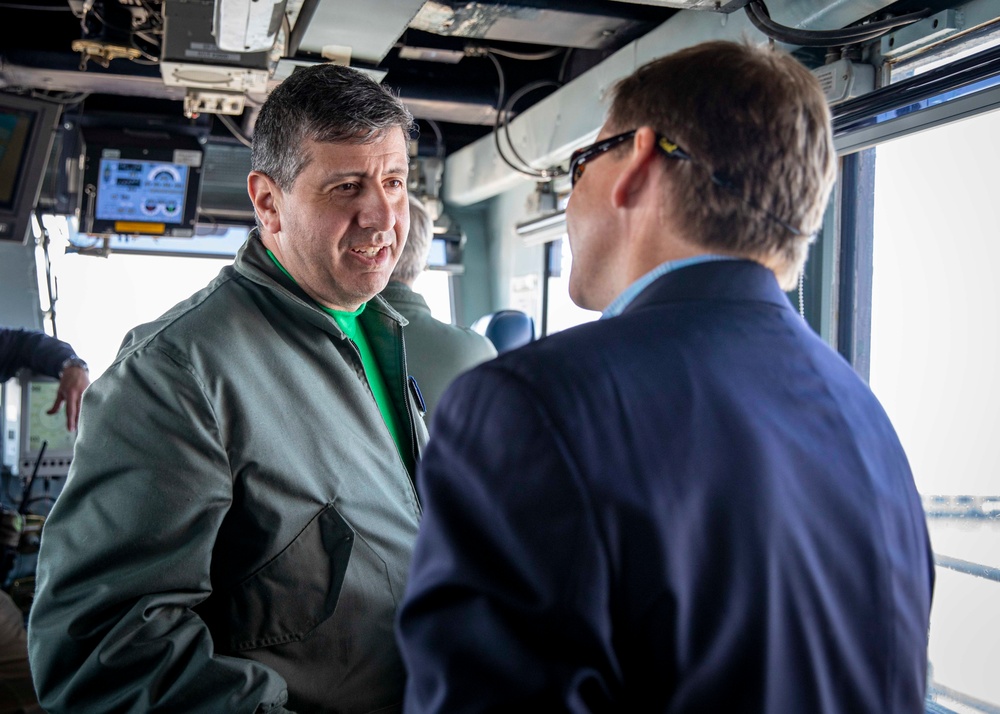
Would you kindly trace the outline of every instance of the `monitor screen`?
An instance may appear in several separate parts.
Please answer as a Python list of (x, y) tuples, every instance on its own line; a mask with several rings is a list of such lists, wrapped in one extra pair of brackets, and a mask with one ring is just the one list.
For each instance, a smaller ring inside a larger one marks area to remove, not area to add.
[(0, 110), (0, 206), (8, 210), (12, 207), (14, 195), (15, 181), (19, 174), (23, 164), (34, 119), (33, 113), (12, 109)]
[[(67, 474), (72, 457), (76, 434), (66, 429), (65, 405), (52, 416), (46, 413), (55, 402), (59, 382), (42, 376), (32, 376), (21, 381), (21, 424), (20, 453), (18, 461), (19, 473), (25, 477), (31, 476), (41, 454), (42, 458), (37, 472), (37, 476), (63, 476)], [(42, 444), (46, 449), (42, 455)]]
[(183, 222), (189, 172), (189, 166), (159, 161), (148, 161), (114, 158), (101, 158), (99, 168), (99, 182), (96, 199), (95, 218), (109, 221), (149, 221), (178, 224)]
[(431, 242), (431, 247), (428, 256), (428, 266), (437, 267), (442, 267), (447, 265), (447, 241), (440, 238), (433, 238)]
[(35, 208), (52, 144), (55, 125), (59, 115), (59, 107), (54, 104), (17, 95), (0, 93), (0, 240), (24, 242), (27, 237), (31, 211)]
[(82, 233), (101, 235), (140, 235), (171, 237), (193, 237), (197, 221), (204, 151), (195, 137), (155, 132), (124, 131), (105, 127), (97, 129), (84, 129), (84, 171), (80, 210), (80, 229)]

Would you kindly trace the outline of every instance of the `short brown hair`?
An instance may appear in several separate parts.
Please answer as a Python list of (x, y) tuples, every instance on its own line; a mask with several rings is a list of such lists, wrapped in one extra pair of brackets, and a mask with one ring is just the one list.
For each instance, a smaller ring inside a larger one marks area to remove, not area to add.
[[(671, 161), (671, 170), (676, 178), (673, 199), (688, 235), (702, 247), (757, 259), (774, 269), (784, 287), (790, 287), (804, 264), (811, 238), (819, 229), (836, 172), (829, 110), (817, 79), (799, 62), (786, 53), (769, 48), (716, 40), (688, 48), (645, 64), (615, 86), (608, 122), (617, 131), (649, 126), (685, 149), (696, 161)], [(712, 172), (734, 186), (732, 193), (714, 184), (710, 178)], [(781, 222), (797, 229), (802, 235), (791, 233)]]

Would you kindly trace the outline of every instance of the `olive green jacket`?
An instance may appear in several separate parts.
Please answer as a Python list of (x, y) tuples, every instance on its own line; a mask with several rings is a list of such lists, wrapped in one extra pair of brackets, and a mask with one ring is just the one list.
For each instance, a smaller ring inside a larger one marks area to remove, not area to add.
[(397, 281), (390, 281), (380, 295), (407, 320), (403, 333), (407, 354), (407, 363), (411, 373), (416, 379), (426, 405), (425, 423), (430, 424), (433, 411), (445, 390), (456, 377), (475, 366), (497, 356), (497, 351), (488, 338), (467, 328), (442, 322), (434, 318), (424, 298), (405, 284)]
[[(254, 232), (235, 259), (212, 283), (155, 321), (130, 331), (113, 366), (86, 391), (76, 450), (68, 481), (46, 524), (39, 558), (37, 594), (28, 626), (33, 677), (43, 706), (50, 712), (212, 712), (345, 712), (397, 711), (405, 678), (393, 637), (393, 619), (403, 587), (421, 509), (412, 482), (369, 389), (356, 348), (327, 315), (272, 263)], [(415, 463), (427, 434), (407, 383), (401, 327), (406, 321), (376, 296), (360, 316), (410, 438)]]

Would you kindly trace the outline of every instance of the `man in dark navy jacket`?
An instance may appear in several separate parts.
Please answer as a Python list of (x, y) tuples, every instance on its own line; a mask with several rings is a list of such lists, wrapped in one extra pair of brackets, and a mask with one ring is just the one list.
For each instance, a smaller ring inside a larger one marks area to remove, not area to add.
[(829, 112), (815, 78), (787, 54), (738, 44), (711, 42), (653, 61), (619, 83), (597, 143), (575, 153), (571, 162), (574, 190), (566, 213), (573, 260), (569, 294), (579, 306), (605, 312), (603, 320), (559, 333), (475, 369), (457, 380), (439, 406), (418, 480), (425, 511), (399, 622), (399, 637), (408, 671), (407, 712), (734, 712), (882, 714), (923, 711), (928, 621), (934, 571), (921, 505), (904, 452), (881, 406), (851, 367), (813, 333), (781, 292), (797, 281), (835, 176)]

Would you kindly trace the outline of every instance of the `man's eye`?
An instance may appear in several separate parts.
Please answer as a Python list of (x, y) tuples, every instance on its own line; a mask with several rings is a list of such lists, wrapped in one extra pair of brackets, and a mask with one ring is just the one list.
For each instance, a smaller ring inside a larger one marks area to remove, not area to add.
[(359, 187), (358, 183), (349, 182), (337, 186), (335, 191), (341, 192), (345, 192), (356, 191)]
[(401, 179), (391, 179), (386, 182), (386, 186), (390, 188), (402, 188), (404, 184)]

